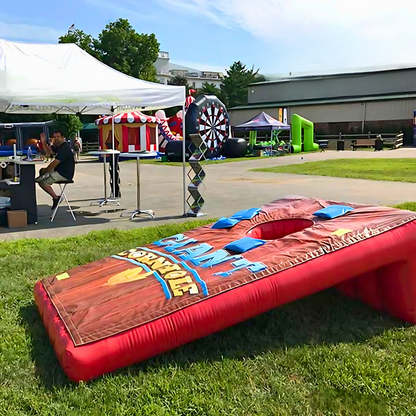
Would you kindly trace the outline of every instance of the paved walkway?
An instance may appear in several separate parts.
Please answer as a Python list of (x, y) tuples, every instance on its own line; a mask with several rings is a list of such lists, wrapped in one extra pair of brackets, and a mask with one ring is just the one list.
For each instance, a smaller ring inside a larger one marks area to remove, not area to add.
[[(346, 158), (416, 158), (416, 148), (380, 152), (362, 151), (355, 152), (349, 151), (342, 152), (330, 151), (319, 153), (209, 165), (204, 167), (207, 174), (204, 211), (208, 214), (206, 218), (228, 216), (241, 209), (259, 206), (289, 194), (293, 194), (347, 202), (368, 203), (382, 205), (392, 205), (402, 202), (416, 200), (416, 184), (408, 183), (371, 181), (366, 180), (256, 172), (249, 171), (254, 168), (303, 163), (311, 161)], [(183, 216), (182, 168), (173, 166), (142, 164), (142, 209), (153, 209), (156, 213), (156, 218), (152, 220), (144, 217), (131, 222), (127, 217), (120, 218), (121, 210), (136, 208), (136, 164), (131, 162), (120, 163), (122, 199), (120, 207), (109, 205), (104, 207), (90, 206), (91, 202), (103, 196), (103, 171), (101, 163), (86, 159), (76, 166), (75, 184), (67, 187), (67, 194), (76, 213), (77, 221), (73, 221), (70, 215), (61, 207), (53, 224), (50, 223), (50, 198), (38, 188), (39, 224), (20, 229), (0, 228), (0, 239), (11, 239), (29, 237), (59, 237), (79, 234), (106, 228), (128, 229), (174, 222), (191, 221)]]

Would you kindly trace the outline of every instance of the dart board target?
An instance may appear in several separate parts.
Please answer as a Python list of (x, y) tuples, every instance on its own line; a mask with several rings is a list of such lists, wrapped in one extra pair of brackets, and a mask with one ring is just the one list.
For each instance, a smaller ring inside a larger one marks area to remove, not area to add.
[(188, 108), (185, 118), (186, 123), (185, 124), (187, 134), (192, 134), (199, 133), (210, 153), (214, 153), (219, 152), (228, 136), (229, 128), (229, 117), (225, 106), (215, 95), (201, 95)]

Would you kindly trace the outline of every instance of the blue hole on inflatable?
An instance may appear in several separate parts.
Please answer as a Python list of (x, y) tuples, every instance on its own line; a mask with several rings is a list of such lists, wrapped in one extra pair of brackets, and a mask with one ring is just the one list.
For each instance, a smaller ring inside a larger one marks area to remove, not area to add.
[(312, 226), (314, 223), (312, 220), (297, 218), (293, 219), (288, 219), (272, 221), (260, 224), (250, 230), (245, 234), (249, 237), (265, 240), (273, 240), (278, 239), (283, 237), (303, 230)]

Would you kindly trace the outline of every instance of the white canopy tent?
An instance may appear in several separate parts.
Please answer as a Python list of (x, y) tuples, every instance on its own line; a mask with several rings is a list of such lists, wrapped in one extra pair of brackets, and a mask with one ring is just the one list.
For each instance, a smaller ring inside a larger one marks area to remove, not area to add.
[[(0, 39), (0, 112), (20, 114), (74, 114), (105, 115), (130, 109), (155, 110), (177, 106), (184, 107), (186, 91), (184, 86), (171, 86), (149, 82), (128, 76), (105, 65), (74, 44), (30, 44), (10, 42)], [(185, 192), (185, 148), (184, 150), (183, 176), (184, 212), (186, 212)]]
[(27, 114), (41, 113), (76, 114), (90, 114), (94, 115), (107, 114), (112, 110), (124, 106), (139, 108), (143, 110), (154, 110), (183, 105), (185, 101), (185, 88), (181, 86), (171, 86), (149, 82), (128, 76), (105, 65), (74, 44), (29, 44), (8, 42), (0, 39), (0, 112)]

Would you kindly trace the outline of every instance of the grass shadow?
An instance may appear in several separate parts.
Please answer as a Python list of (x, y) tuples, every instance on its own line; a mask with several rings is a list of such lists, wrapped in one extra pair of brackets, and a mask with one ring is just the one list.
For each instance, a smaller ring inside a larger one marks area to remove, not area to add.
[[(195, 341), (143, 362), (116, 371), (112, 374), (133, 376), (139, 372), (153, 372), (158, 368), (167, 368), (171, 366), (186, 368), (195, 363), (204, 362), (212, 363), (226, 359), (241, 360), (261, 355), (271, 351), (279, 352), (295, 347), (309, 345), (334, 345), (340, 343), (362, 343), (391, 329), (409, 327), (407, 323), (377, 312), (358, 301), (352, 300), (332, 289), (319, 293), (280, 307), (217, 333)], [(36, 366), (36, 372), (47, 389), (63, 386), (71, 384), (60, 367), (50, 344), (35, 304), (20, 309), (20, 313), (26, 330), (33, 346), (32, 351), (32, 358)]]
[(41, 380), (43, 385), (49, 390), (73, 384), (68, 379), (63, 370), (60, 366), (53, 349), (35, 303), (32, 304), (22, 307), (19, 312), (21, 318), (26, 332), (30, 340), (32, 347), (31, 351), (32, 359), (35, 365), (35, 373)]

